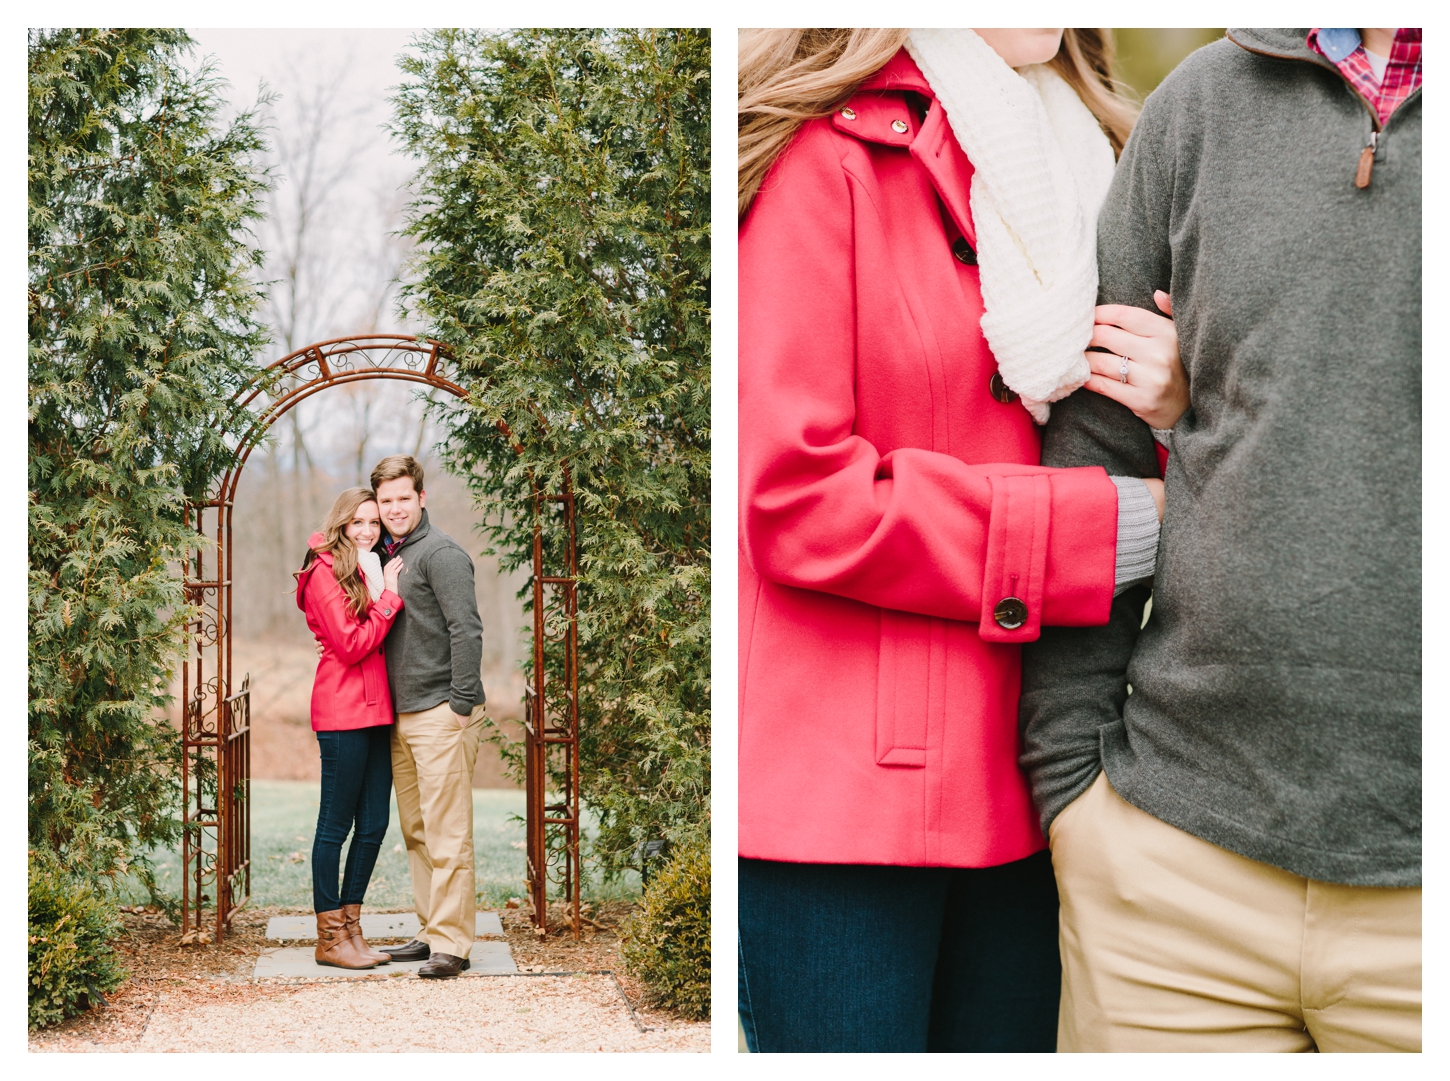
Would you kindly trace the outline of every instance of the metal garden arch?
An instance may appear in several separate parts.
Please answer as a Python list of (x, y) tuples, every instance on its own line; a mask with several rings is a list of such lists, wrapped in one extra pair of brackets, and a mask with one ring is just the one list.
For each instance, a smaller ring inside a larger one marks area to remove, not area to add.
[[(216, 941), (250, 896), (250, 676), (235, 680), (231, 658), (233, 569), (232, 514), (238, 479), (251, 452), (271, 425), (302, 400), (331, 387), (367, 379), (392, 379), (424, 384), (463, 398), (467, 392), (449, 376), (452, 360), (440, 342), (404, 335), (369, 335), (335, 339), (309, 345), (271, 364), (235, 401), (256, 415), (228, 467), (207, 498), (187, 504), (188, 523), (215, 542), (195, 554), (186, 567), (185, 593), (201, 614), (188, 627), (188, 655), (183, 668), (182, 703), (183, 766), (182, 937), (202, 931), (204, 908), (214, 908)], [(528, 885), (537, 931), (547, 932), (549, 880), (561, 886), (575, 937), (580, 931), (577, 578), (577, 538), (574, 501), (566, 473), (562, 492), (548, 494), (535, 485), (532, 584), (534, 682), (526, 687), (526, 845)], [(543, 530), (546, 517), (563, 533), (564, 567), (546, 569)], [(547, 678), (546, 650), (563, 649), (555, 678)], [(549, 773), (562, 781), (556, 802), (547, 802)]]

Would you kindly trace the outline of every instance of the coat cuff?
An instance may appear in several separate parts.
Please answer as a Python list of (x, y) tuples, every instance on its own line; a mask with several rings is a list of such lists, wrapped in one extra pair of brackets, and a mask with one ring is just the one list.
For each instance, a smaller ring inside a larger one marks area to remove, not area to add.
[(1100, 467), (1085, 467), (1038, 474), (991, 476), (992, 496), (978, 627), (982, 640), (1018, 644), (1037, 640), (1041, 626), (1094, 626), (1108, 622), (1113, 597), (1118, 491)]
[(1040, 634), (1051, 506), (1051, 480), (1044, 474), (991, 477), (992, 501), (979, 628), (981, 639), (994, 642), (1023, 642), (1036, 640)]

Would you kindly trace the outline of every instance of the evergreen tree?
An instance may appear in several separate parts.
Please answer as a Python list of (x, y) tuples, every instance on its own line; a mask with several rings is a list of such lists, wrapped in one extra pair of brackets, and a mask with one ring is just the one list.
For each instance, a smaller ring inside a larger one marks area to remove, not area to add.
[[(510, 568), (529, 562), (535, 518), (529, 478), (546, 491), (560, 491), (566, 466), (579, 513), (581, 784), (584, 800), (602, 819), (593, 857), (611, 875), (634, 863), (637, 843), (662, 837), (683, 845), (707, 838), (709, 786), (709, 34), (702, 30), (553, 30), (496, 32), (441, 30), (419, 39), (420, 56), (402, 61), (409, 80), (396, 95), (396, 131), (423, 162), (408, 229), (421, 245), (409, 302), (454, 352), (470, 396), (453, 416), (444, 459), (471, 483), (498, 552)], [(550, 517), (545, 541), (557, 555), (562, 536)]]
[[(54, 29), (29, 31), (28, 283), (29, 461), (29, 840), (36, 867), (105, 884), (152, 846), (178, 840), (178, 738), (161, 713), (189, 611), (179, 577), (180, 563), (199, 541), (182, 519), (184, 498), (202, 495), (235, 443), (233, 394), (257, 374), (252, 356), (265, 341), (253, 313), (258, 301), (248, 229), (266, 180), (252, 164), (262, 147), (259, 125), (249, 112), (223, 125), (224, 99), (214, 74), (182, 63), (191, 40), (181, 31), (161, 29)], [(142, 858), (134, 866), (149, 884), (149, 870)]]

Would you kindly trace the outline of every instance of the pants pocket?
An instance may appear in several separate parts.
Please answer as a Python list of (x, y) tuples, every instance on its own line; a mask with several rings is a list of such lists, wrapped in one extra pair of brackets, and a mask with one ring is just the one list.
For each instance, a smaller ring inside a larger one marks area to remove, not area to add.
[(1055, 849), (1064, 833), (1072, 830), (1072, 821), (1085, 811), (1085, 805), (1091, 802), (1090, 797), (1095, 795), (1095, 791), (1099, 786), (1108, 784), (1105, 773), (1100, 769), (1093, 782), (1055, 816), (1049, 827), (1049, 846)]

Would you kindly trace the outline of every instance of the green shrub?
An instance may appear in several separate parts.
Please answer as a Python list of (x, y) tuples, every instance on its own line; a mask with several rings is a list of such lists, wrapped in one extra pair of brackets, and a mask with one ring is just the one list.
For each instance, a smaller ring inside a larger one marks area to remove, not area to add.
[[(545, 655), (556, 695), (577, 678), (580, 717), (579, 776), (583, 801), (598, 817), (588, 857), (612, 881), (632, 867), (639, 842), (664, 838), (680, 846), (708, 833), (710, 729), (710, 35), (708, 29), (549, 29), (502, 31), (439, 29), (422, 34), (401, 64), (406, 78), (395, 97), (395, 132), (421, 164), (405, 230), (417, 241), (415, 275), (405, 290), (413, 317), (452, 349), (469, 399), (449, 412), (442, 457), (468, 484), (504, 570), (529, 565), (538, 523), (548, 565), (561, 565), (564, 534), (556, 514), (535, 514), (530, 479), (549, 492), (560, 491), (566, 466), (576, 500), (579, 565), (578, 673), (564, 673), (559, 649)], [(550, 790), (557, 790), (568, 760), (558, 754), (550, 759)], [(516, 772), (522, 769), (521, 747), (495, 734)], [(550, 634), (561, 634), (557, 611), (549, 609)], [(530, 650), (524, 671), (536, 686)]]
[(91, 883), (68, 874), (59, 867), (32, 852), (29, 862), (28, 962), (29, 1024), (32, 1029), (55, 1023), (95, 1005), (101, 995), (118, 987), (128, 974), (116, 961), (110, 942), (121, 931), (114, 899)]
[(639, 909), (625, 925), (623, 954), (629, 971), (647, 984), (653, 1004), (671, 1009), (691, 1019), (708, 1019), (710, 1003), (710, 863), (707, 847), (698, 844), (679, 848), (669, 863), (649, 881)]
[(232, 441), (248, 418), (231, 405), (234, 393), (254, 378), (263, 335), (255, 314), (260, 292), (250, 275), (262, 258), (250, 239), (266, 180), (256, 163), (264, 142), (255, 111), (233, 116), (215, 70), (186, 59), (192, 42), (182, 30), (161, 28), (52, 28), (29, 30), (28, 224), (29, 642), (29, 845), (52, 853), (57, 865), (99, 884), (131, 870), (160, 903), (145, 852), (178, 840), (180, 736), (164, 718), (168, 688), (193, 615), (178, 570), (203, 541), (183, 515), (184, 496), (200, 496), (232, 455)]

